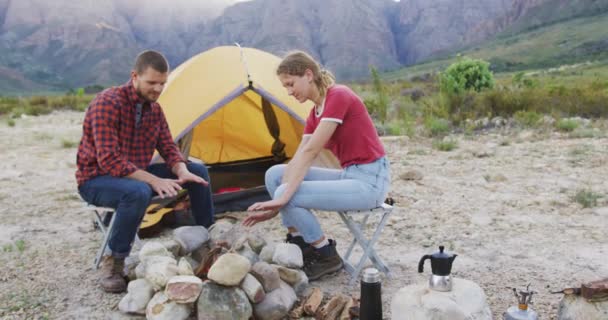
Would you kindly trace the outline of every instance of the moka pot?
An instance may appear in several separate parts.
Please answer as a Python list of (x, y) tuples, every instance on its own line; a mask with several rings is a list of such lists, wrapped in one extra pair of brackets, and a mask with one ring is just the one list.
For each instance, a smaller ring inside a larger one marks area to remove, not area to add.
[(420, 259), (418, 267), (418, 272), (421, 273), (423, 272), (424, 263), (426, 259), (430, 259), (431, 261), (432, 274), (429, 279), (429, 287), (433, 290), (446, 292), (447, 291), (451, 291), (452, 287), (452, 282), (450, 274), (451, 272), (452, 264), (457, 255), (444, 252), (444, 246), (439, 246), (439, 251), (430, 255), (425, 255)]

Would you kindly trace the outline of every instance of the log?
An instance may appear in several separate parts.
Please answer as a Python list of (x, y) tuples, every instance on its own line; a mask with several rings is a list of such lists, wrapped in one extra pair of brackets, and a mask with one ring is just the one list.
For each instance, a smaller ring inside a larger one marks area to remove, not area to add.
[(604, 279), (585, 283), (581, 286), (581, 294), (587, 301), (592, 302), (596, 302), (608, 300), (608, 278)]
[(304, 310), (304, 304), (302, 304), (298, 306), (290, 311), (288, 315), (290, 319), (299, 319), (303, 316)]
[(304, 311), (307, 315), (314, 316), (317, 311), (323, 299), (323, 293), (320, 288), (316, 287), (314, 288), (313, 288), (312, 292), (307, 299), (304, 304)]
[(332, 311), (340, 304), (342, 299), (340, 294), (333, 296), (325, 305), (318, 310), (317, 314), (317, 318), (325, 320), (328, 314)]
[(338, 294), (338, 301), (336, 304), (333, 309), (329, 310), (328, 311), (327, 315), (325, 316), (324, 320), (338, 320), (345, 306), (350, 298), (342, 294)]
[(353, 299), (349, 297), (347, 297), (347, 301), (343, 308), (343, 309), (340, 315), (339, 320), (351, 320), (350, 309), (354, 304)]

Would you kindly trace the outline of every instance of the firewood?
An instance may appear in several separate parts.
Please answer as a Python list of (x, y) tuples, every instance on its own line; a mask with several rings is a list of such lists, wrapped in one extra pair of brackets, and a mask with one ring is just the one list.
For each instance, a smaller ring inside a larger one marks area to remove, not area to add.
[(343, 308), (342, 312), (339, 318), (339, 320), (351, 320), (350, 309), (354, 304), (353, 300), (351, 297), (347, 297), (347, 301)]
[(581, 294), (587, 301), (591, 302), (595, 302), (604, 301), (608, 300), (608, 278), (604, 279), (590, 282), (582, 284), (581, 290)]
[(341, 304), (342, 298), (340, 294), (333, 296), (325, 305), (318, 310), (317, 314), (317, 318), (325, 320), (328, 314)]
[(336, 304), (333, 309), (329, 310), (327, 311), (329, 311), (325, 317), (324, 320), (338, 320), (338, 318), (341, 314), (343, 310), (345, 305), (347, 304), (348, 300), (353, 300), (348, 297), (342, 294), (338, 294), (338, 300)]
[(290, 319), (299, 319), (303, 316), (304, 310), (304, 304), (302, 304), (298, 306), (290, 311), (288, 315)]
[(304, 305), (304, 312), (308, 315), (314, 315), (317, 311), (317, 310), (323, 299), (323, 293), (320, 288), (316, 287), (315, 287), (303, 305)]

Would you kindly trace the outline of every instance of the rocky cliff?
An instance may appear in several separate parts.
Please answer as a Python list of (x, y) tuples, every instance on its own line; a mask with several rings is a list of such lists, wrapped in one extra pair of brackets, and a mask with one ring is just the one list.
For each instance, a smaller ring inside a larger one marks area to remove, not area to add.
[(489, 39), (505, 29), (522, 30), (579, 14), (593, 14), (594, 10), (608, 10), (605, 1), (593, 0), (514, 0), (377, 0), (257, 0), (243, 2), (236, 0), (148, 0), (143, 7), (141, 0), (52, 0), (0, 0), (0, 90), (31, 90), (41, 83), (48, 88), (65, 88), (96, 84), (115, 84), (126, 80), (136, 53), (147, 48), (157, 49), (165, 53), (173, 67), (203, 50), (219, 45), (231, 45), (236, 42), (244, 46), (259, 48), (281, 56), (293, 48), (310, 52), (341, 79), (351, 79), (367, 76), (370, 65), (386, 70), (418, 62), (431, 56)]

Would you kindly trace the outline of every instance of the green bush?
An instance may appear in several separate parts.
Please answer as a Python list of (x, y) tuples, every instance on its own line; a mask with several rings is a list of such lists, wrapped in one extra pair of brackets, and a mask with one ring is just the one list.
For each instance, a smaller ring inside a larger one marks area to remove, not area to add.
[(597, 200), (601, 198), (602, 198), (602, 196), (588, 189), (580, 189), (582, 190), (578, 190), (576, 194), (574, 195), (573, 200), (577, 203), (581, 204), (584, 208), (588, 208), (597, 206)]
[(534, 111), (526, 111), (520, 110), (522, 111), (517, 111), (514, 115), (515, 120), (520, 124), (527, 127), (536, 127), (541, 119), (542, 115)]
[(433, 148), (434, 148), (440, 151), (451, 151), (457, 148), (458, 144), (456, 140), (447, 139), (449, 140), (438, 140), (433, 142)]
[(385, 86), (381, 80), (378, 72), (375, 67), (371, 67), (370, 69), (372, 77), (372, 84), (374, 96), (373, 98), (369, 98), (364, 101), (369, 112), (372, 116), (378, 120), (383, 125), (387, 119), (387, 117), (389, 106), (389, 101)]
[(16, 124), (15, 120), (11, 118), (7, 118), (7, 125), (10, 127), (14, 127)]
[(440, 77), (442, 91), (448, 94), (460, 94), (466, 91), (471, 90), (478, 92), (485, 88), (494, 88), (494, 78), (492, 73), (489, 68), (489, 63), (482, 60), (465, 58), (450, 65)]
[(556, 128), (560, 131), (567, 132), (571, 132), (575, 130), (578, 126), (579, 124), (576, 120), (570, 119), (559, 119), (555, 124)]
[(425, 120), (424, 124), (430, 136), (436, 137), (439, 136), (443, 136), (449, 133), (450, 129), (450, 124), (448, 120), (440, 118), (436, 118), (430, 117)]

